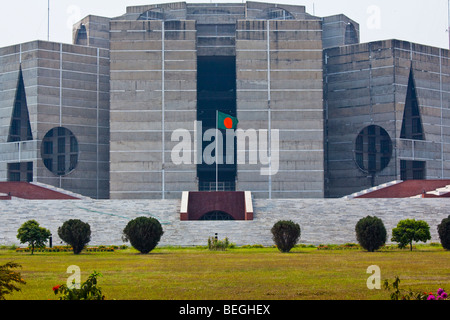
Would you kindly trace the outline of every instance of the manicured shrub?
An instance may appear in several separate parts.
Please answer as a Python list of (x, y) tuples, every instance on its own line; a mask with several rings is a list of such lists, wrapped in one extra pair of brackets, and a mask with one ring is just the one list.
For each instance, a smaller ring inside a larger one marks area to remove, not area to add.
[(78, 219), (72, 219), (64, 222), (62, 226), (58, 228), (58, 236), (65, 242), (69, 245), (72, 246), (74, 254), (79, 254), (90, 240), (91, 234), (90, 225)]
[(425, 242), (431, 239), (428, 223), (424, 221), (420, 220), (410, 219), (402, 220), (397, 224), (397, 227), (392, 230), (392, 241), (398, 242), (399, 248), (405, 248), (409, 243), (410, 247), (411, 252), (412, 250), (412, 241), (420, 241)]
[(386, 229), (381, 219), (376, 217), (368, 216), (363, 218), (358, 221), (355, 227), (356, 237), (360, 246), (370, 252), (373, 252), (378, 249), (384, 245), (386, 241), (387, 235)]
[(295, 245), (300, 237), (301, 231), (299, 224), (292, 222), (294, 221), (289, 221), (281, 220), (274, 224), (271, 230), (273, 236), (272, 238), (278, 249), (282, 252), (289, 252)]
[(450, 214), (448, 217), (443, 219), (437, 228), (440, 241), (444, 249), (449, 250), (450, 250)]
[(30, 220), (22, 224), (18, 231), (17, 237), (21, 243), (28, 243), (31, 248), (31, 254), (33, 254), (35, 248), (41, 248), (45, 247), (45, 243), (47, 242), (51, 235), (50, 230), (40, 227), (38, 222), (34, 220)]
[(146, 254), (153, 250), (157, 245), (160, 239), (164, 232), (160, 223), (157, 219), (150, 217), (139, 217), (130, 221), (127, 225), (123, 231), (123, 241), (129, 241), (133, 247), (142, 253)]

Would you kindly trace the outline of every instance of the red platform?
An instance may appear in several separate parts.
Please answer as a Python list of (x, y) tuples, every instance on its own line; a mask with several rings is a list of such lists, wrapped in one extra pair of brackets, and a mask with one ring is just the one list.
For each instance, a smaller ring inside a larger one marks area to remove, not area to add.
[(180, 214), (180, 220), (200, 220), (207, 214), (213, 212), (221, 212), (232, 217), (233, 220), (253, 220), (253, 207), (251, 201), (251, 196), (250, 192), (240, 191), (234, 192), (183, 192)]
[(427, 192), (433, 191), (439, 188), (443, 188), (450, 184), (450, 180), (408, 180), (378, 190), (370, 191), (362, 195), (357, 196), (354, 198), (407, 198), (416, 196), (421, 195), (425, 198), (450, 197), (450, 193), (444, 194), (439, 195), (427, 194)]

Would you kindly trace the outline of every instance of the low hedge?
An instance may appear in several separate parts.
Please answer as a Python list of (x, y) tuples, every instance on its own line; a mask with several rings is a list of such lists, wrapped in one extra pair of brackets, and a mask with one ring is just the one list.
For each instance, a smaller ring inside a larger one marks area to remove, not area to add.
[[(40, 248), (36, 248), (35, 247), (34, 252), (73, 252), (73, 248), (70, 246), (55, 246), (51, 248), (50, 247)], [(119, 246), (98, 246), (96, 247), (88, 247), (84, 249), (87, 252), (113, 252), (119, 249), (123, 249), (127, 247)], [(30, 252), (32, 248), (28, 247), (22, 248), (20, 247), (15, 249), (16, 252)]]

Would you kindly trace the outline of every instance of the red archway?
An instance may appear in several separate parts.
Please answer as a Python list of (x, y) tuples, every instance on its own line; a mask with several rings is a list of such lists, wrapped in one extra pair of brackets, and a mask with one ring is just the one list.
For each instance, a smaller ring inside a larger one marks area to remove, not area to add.
[[(253, 220), (253, 209), (251, 203), (251, 195), (243, 191), (231, 192), (185, 192), (182, 201), (180, 213), (180, 220)], [(211, 214), (211, 217), (205, 216), (207, 214)], [(214, 218), (211, 213), (216, 213)]]

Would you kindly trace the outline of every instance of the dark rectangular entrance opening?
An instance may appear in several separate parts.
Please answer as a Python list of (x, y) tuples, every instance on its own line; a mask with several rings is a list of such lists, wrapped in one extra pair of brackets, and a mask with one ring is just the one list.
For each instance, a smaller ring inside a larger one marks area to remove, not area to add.
[(401, 180), (405, 181), (408, 180), (424, 180), (425, 178), (426, 161), (414, 161), (402, 160), (400, 161), (401, 169)]
[[(216, 129), (216, 111), (225, 113), (236, 118), (236, 60), (235, 56), (199, 56), (197, 60), (197, 120), (202, 122), (202, 136), (207, 129)], [(223, 138), (223, 164), (218, 164), (218, 190), (223, 191), (235, 191), (236, 169), (236, 161), (232, 164), (227, 164), (225, 160), (226, 156), (225, 146), (227, 142), (225, 130), (221, 130)], [(216, 191), (216, 164), (208, 164), (204, 163), (197, 165), (197, 176), (199, 180), (199, 191)], [(208, 141), (202, 143), (202, 155), (205, 147), (212, 143)], [(236, 148), (235, 146), (233, 158), (236, 159)]]
[(20, 163), (8, 163), (7, 165), (7, 169), (8, 181), (12, 181), (16, 182), (23, 181), (28, 182), (32, 182), (33, 180), (33, 162), (24, 162)]

